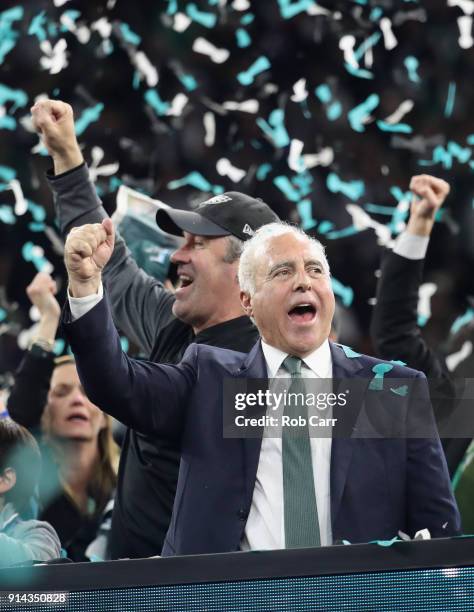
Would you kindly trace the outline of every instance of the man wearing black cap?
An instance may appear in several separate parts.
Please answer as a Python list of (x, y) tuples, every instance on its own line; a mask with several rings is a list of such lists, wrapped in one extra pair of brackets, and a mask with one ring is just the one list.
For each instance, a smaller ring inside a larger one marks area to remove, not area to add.
[[(251, 237), (258, 227), (278, 218), (262, 201), (237, 192), (227, 192), (204, 202), (194, 211), (164, 209), (157, 212), (157, 223), (164, 231), (185, 237), (184, 244), (173, 255), (172, 260), (177, 266), (179, 286), (175, 294), (166, 290), (161, 283), (138, 268), (123, 240), (118, 235), (113, 254), (103, 274), (116, 325), (154, 362), (178, 363), (191, 342), (203, 343), (248, 353), (258, 337), (257, 330), (242, 313), (237, 280), (237, 267), (243, 241)], [(118, 486), (113, 517), (110, 552), (111, 558), (136, 558), (159, 554), (167, 531), (174, 499), (179, 463), (179, 452), (169, 441), (159, 440), (128, 430), (122, 448)], [(61, 101), (41, 100), (32, 109), (33, 123), (42, 136), (54, 163), (54, 172), (48, 174), (62, 234), (66, 236), (72, 227), (99, 222), (107, 215), (91, 181), (75, 136), (72, 108)]]

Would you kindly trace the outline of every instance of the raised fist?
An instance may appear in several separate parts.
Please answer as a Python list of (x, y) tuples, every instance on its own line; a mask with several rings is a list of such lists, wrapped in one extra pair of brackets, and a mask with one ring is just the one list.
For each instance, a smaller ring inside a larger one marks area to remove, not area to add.
[(89, 224), (74, 228), (70, 231), (65, 244), (64, 256), (69, 278), (69, 287), (73, 297), (83, 297), (97, 292), (101, 279), (101, 273), (111, 256), (114, 246), (114, 228), (111, 219), (104, 219), (101, 224)]
[(28, 297), (34, 306), (36, 306), (42, 317), (49, 316), (49, 317), (59, 319), (60, 315), (60, 307), (58, 302), (55, 297), (57, 290), (56, 282), (54, 280), (50, 275), (40, 271), (34, 278), (32, 282), (27, 286), (26, 291)]
[(84, 161), (75, 134), (74, 119), (72, 107), (68, 104), (58, 100), (51, 100), (47, 99), (38, 101), (31, 109), (33, 125), (37, 132), (40, 134), (45, 145), (54, 162), (56, 174), (63, 172), (79, 165)]
[(413, 177), (410, 182), (410, 189), (419, 199), (414, 198), (412, 202), (412, 214), (416, 214), (425, 217), (433, 217), (442, 205), (450, 190), (449, 184), (444, 180), (428, 175), (418, 175)]

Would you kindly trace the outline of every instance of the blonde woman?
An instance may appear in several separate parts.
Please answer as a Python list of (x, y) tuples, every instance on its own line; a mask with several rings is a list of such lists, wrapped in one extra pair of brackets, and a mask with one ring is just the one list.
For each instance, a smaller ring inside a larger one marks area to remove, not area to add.
[[(83, 391), (73, 358), (69, 356), (55, 358), (53, 351), (54, 340), (59, 321), (60, 309), (55, 297), (56, 285), (49, 275), (40, 272), (27, 289), (28, 296), (41, 315), (36, 334), (16, 374), (15, 381), (7, 406), (10, 416), (19, 423), (27, 427), (40, 437), (44, 465), (40, 485), (40, 517), (53, 525), (69, 558), (78, 561), (91, 557), (88, 548), (97, 536), (106, 510), (115, 491), (118, 448), (112, 438), (111, 419), (87, 399)], [(106, 558), (104, 547), (93, 546), (94, 555)]]

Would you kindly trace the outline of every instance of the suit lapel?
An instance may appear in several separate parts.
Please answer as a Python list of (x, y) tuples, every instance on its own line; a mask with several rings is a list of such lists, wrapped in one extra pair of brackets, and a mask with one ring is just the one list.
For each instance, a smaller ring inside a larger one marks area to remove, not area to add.
[(334, 415), (337, 419), (333, 433), (330, 472), (331, 508), (331, 522), (334, 527), (339, 510), (354, 448), (354, 439), (351, 437), (355, 423), (363, 402), (364, 390), (360, 380), (360, 370), (364, 369), (361, 362), (357, 357), (351, 358), (347, 357), (342, 347), (330, 342), (333, 367), (333, 376), (336, 388), (332, 389), (336, 393), (342, 392), (347, 393), (347, 406), (336, 408)]
[[(244, 478), (247, 507), (249, 508), (251, 503), (256, 478), (262, 441), (263, 426), (258, 437), (242, 439)], [(235, 374), (236, 377), (247, 379), (247, 391), (252, 392), (256, 391), (255, 386), (262, 389), (262, 383), (253, 383), (253, 379), (267, 379), (267, 368), (260, 341), (260, 339), (254, 346), (245, 359), (241, 366)], [(268, 383), (264, 384), (267, 388)]]

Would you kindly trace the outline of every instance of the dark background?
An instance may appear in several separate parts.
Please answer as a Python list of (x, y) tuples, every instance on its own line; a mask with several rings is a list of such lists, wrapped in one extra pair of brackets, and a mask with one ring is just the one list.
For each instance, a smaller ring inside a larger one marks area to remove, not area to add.
[[(370, 204), (386, 207), (385, 212), (394, 212), (401, 192), (407, 192), (411, 175), (428, 172), (449, 181), (452, 190), (430, 244), (425, 279), (438, 285), (431, 302), (432, 314), (423, 331), (436, 346), (447, 339), (452, 322), (469, 308), (468, 297), (474, 295), (472, 268), (474, 256), (473, 218), (474, 214), (472, 145), (474, 141), (473, 47), (461, 49), (457, 19), (464, 15), (460, 7), (441, 2), (363, 0), (317, 2), (326, 14), (310, 15), (312, 2), (212, 0), (198, 2), (101, 0), (92, 2), (31, 1), (24, 3), (2, 2), (0, 18), (0, 317), (0, 375), (12, 370), (21, 358), (21, 332), (32, 326), (25, 288), (42, 264), (29, 261), (31, 245), (41, 246), (57, 280), (65, 279), (63, 265), (44, 229), (55, 226), (53, 203), (43, 174), (50, 165), (48, 156), (32, 152), (39, 139), (28, 124), (29, 108), (40, 94), (64, 100), (74, 107), (76, 121), (100, 104), (104, 107), (78, 137), (89, 164), (93, 146), (104, 150), (100, 166), (119, 162), (115, 175), (98, 177), (97, 185), (109, 213), (114, 209), (117, 187), (123, 183), (177, 207), (186, 207), (210, 193), (236, 189), (264, 199), (285, 219), (305, 221), (306, 228), (326, 245), (333, 275), (346, 289), (345, 340), (359, 350), (371, 352), (368, 330), (381, 250), (373, 229), (355, 230), (346, 204), (356, 203), (378, 222), (390, 226), (394, 215), (373, 213)], [(288, 165), (289, 145), (265, 136), (261, 126), (277, 108), (284, 112), (284, 126), (289, 138), (304, 142), (303, 154), (318, 153), (326, 146), (333, 150), (332, 164), (294, 171)], [(373, 62), (361, 55), (358, 67), (371, 73), (372, 79), (349, 74), (339, 44), (347, 34), (355, 37), (355, 49), (381, 31), (388, 17), (397, 45), (387, 50), (383, 36), (371, 47)], [(53, 46), (62, 38), (66, 41), (67, 66), (54, 75), (42, 66), (45, 40)], [(413, 100), (413, 108), (399, 122), (411, 126), (411, 133), (386, 132), (376, 124), (390, 115), (406, 100)], [(373, 94), (380, 96), (371, 120), (358, 131), (351, 127), (347, 114)], [(146, 101), (153, 91), (169, 105), (179, 92), (189, 99), (178, 117), (155, 109)], [(231, 53), (221, 65), (192, 50), (198, 36)], [(29, 204), (26, 214), (16, 214), (7, 173), (13, 171)], [(332, 172), (340, 182), (363, 181), (363, 195), (331, 192), (326, 181)], [(133, 64), (141, 51), (158, 72), (159, 82), (151, 87)], [(271, 64), (248, 85), (242, 85), (236, 77), (263, 55)], [(216, 163), (223, 157), (247, 174), (236, 183), (218, 173)], [(328, 104), (321, 102), (314, 90), (323, 84), (330, 88), (330, 103), (340, 103), (340, 117), (328, 118)], [(197, 171), (211, 186), (174, 188), (170, 183)], [(258, 99), (258, 113), (224, 110), (224, 101), (241, 101)], [(214, 144), (205, 145), (204, 114), (212, 112), (216, 128)], [(306, 78), (307, 99), (301, 102), (292, 101), (294, 83)], [(177, 13), (191, 13), (193, 20), (184, 32), (173, 29)], [(273, 180), (285, 176), (297, 191), (291, 198)], [(112, 30), (103, 38), (92, 25), (105, 18)], [(246, 30), (251, 44), (239, 48), (237, 29)], [(418, 60), (417, 79), (406, 67), (407, 56)], [(197, 87), (188, 91), (182, 75), (193, 76)], [(302, 214), (305, 199), (309, 202), (312, 220)], [(456, 91), (450, 108), (448, 90)], [(349, 227), (347, 236), (337, 233)]]

